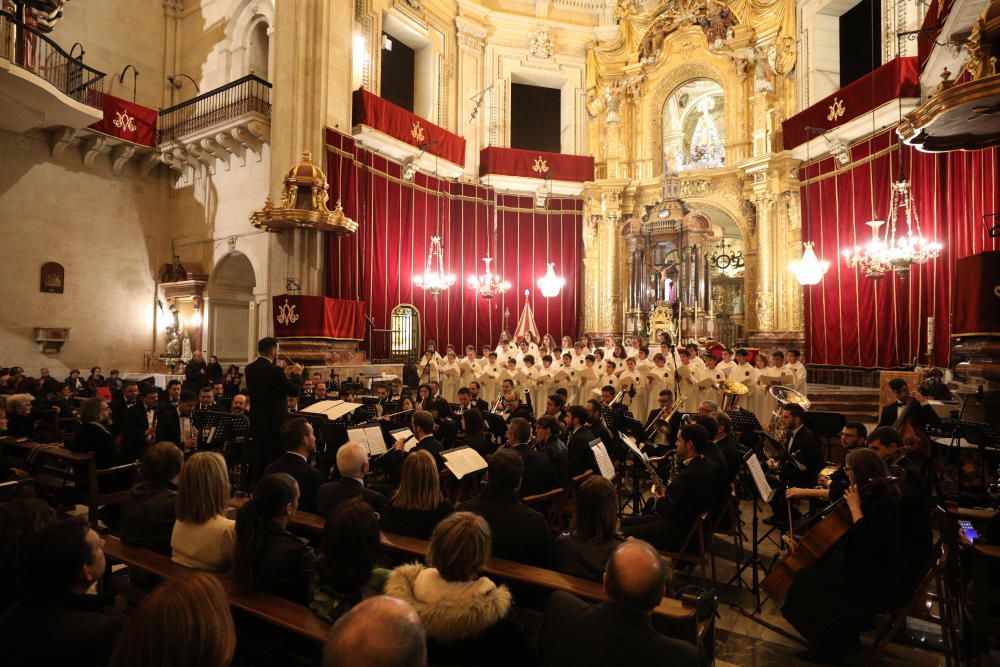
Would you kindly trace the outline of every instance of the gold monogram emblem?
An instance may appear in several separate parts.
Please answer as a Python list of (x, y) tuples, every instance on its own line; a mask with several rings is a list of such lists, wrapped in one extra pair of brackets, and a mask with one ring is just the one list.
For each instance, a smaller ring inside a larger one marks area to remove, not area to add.
[(136, 127), (134, 123), (134, 118), (129, 116), (125, 110), (120, 112), (115, 112), (115, 118), (112, 122), (114, 126), (129, 132), (136, 132)]
[(835, 97), (832, 104), (829, 108), (829, 112), (827, 118), (828, 121), (835, 121), (846, 114), (846, 108), (844, 102)]
[(537, 173), (544, 174), (548, 172), (549, 168), (546, 161), (539, 156), (535, 160), (533, 165), (532, 170)]
[(300, 316), (295, 313), (296, 305), (290, 304), (286, 298), (284, 304), (279, 307), (276, 319), (277, 323), (290, 326), (299, 320)]
[(422, 143), (426, 140), (424, 129), (420, 124), (419, 121), (414, 122), (410, 133), (412, 138), (417, 141)]

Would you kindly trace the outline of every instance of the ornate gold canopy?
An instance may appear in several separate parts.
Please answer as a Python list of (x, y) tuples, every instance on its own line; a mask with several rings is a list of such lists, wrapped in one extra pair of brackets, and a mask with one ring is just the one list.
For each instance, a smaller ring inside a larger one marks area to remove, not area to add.
[(329, 198), (327, 192), (328, 186), (325, 174), (312, 160), (309, 150), (302, 152), (301, 161), (292, 167), (284, 178), (281, 200), (277, 208), (268, 195), (262, 209), (251, 214), (250, 221), (256, 227), (272, 232), (278, 232), (290, 229), (307, 229), (332, 233), (336, 235), (350, 235), (358, 229), (358, 223), (344, 215), (340, 199), (338, 199), (334, 211), (327, 209), (326, 203)]

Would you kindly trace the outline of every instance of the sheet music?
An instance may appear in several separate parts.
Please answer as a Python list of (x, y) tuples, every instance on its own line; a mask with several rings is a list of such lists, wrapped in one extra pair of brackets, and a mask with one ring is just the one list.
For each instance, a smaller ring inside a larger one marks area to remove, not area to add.
[(615, 470), (604, 444), (600, 439), (595, 439), (589, 443), (593, 452), (599, 468), (600, 474), (608, 480), (614, 479), (615, 475)]
[(386, 453), (387, 449), (383, 432), (380, 426), (374, 425), (363, 428), (365, 435), (367, 444), (370, 455), (377, 456)]
[(319, 414), (326, 414), (328, 410), (345, 402), (341, 400), (326, 400), (324, 401), (319, 401), (299, 410), (299, 412)]
[(629, 449), (645, 463), (648, 463), (648, 458), (646, 454), (640, 450), (635, 439), (631, 436), (623, 432), (619, 431), (619, 436)]
[(418, 443), (414, 435), (410, 429), (406, 427), (401, 428), (390, 431), (390, 433), (394, 441), (401, 438), (404, 439), (404, 451), (408, 452), (415, 448)]
[(768, 482), (759, 461), (752, 452), (745, 460), (759, 494), (765, 502), (770, 502), (775, 492)]
[(467, 445), (442, 452), (442, 456), (445, 461), (445, 466), (454, 474), (457, 479), (461, 479), (467, 474), (473, 473), (487, 468), (487, 462), (477, 451)]

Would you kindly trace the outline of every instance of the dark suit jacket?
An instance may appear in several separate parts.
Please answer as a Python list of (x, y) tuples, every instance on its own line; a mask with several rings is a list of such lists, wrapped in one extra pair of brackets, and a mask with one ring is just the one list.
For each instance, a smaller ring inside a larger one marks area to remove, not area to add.
[(185, 379), (183, 384), (185, 390), (189, 390), (196, 391), (206, 384), (207, 376), (207, 363), (203, 360), (199, 363), (192, 358), (185, 367)]
[[(908, 416), (916, 419), (916, 423), (922, 430), (926, 430), (928, 425), (939, 428), (941, 425), (941, 419), (930, 405), (921, 405), (912, 397), (909, 399), (910, 405), (907, 409)], [(877, 427), (887, 426), (892, 427), (897, 421), (900, 407), (898, 403), (895, 401), (882, 408)]]
[(141, 482), (131, 488), (121, 505), (121, 540), (126, 544), (148, 548), (167, 555), (171, 555), (171, 539), (175, 518), (176, 488), (172, 485), (165, 487), (153, 486), (146, 482)]
[[(381, 457), (378, 462), (380, 468), (388, 473), (393, 483), (398, 483), (405, 458), (411, 452), (406, 452), (394, 449), (391, 449)], [(428, 451), (433, 454), (439, 470), (444, 467), (444, 463), (441, 453), (443, 449), (442, 443), (434, 437), (426, 437), (417, 444), (411, 451), (423, 450)]]
[(678, 474), (667, 486), (667, 496), (656, 503), (656, 511), (665, 523), (657, 547), (672, 550), (678, 550), (700, 514), (711, 509), (716, 501), (716, 485), (720, 472), (716, 464), (704, 457), (700, 456), (691, 460), (687, 465), (681, 464), (678, 469)]
[(367, 488), (354, 479), (345, 477), (333, 482), (322, 484), (317, 491), (316, 502), (318, 513), (325, 517), (339, 504), (352, 498), (360, 496), (377, 512), (383, 513), (388, 505), (388, 499), (382, 494)]
[(114, 445), (114, 438), (110, 432), (91, 422), (81, 424), (72, 440), (67, 444), (67, 448), (77, 452), (86, 453), (94, 452), (97, 468), (110, 468), (124, 463)]
[(699, 659), (697, 650), (692, 644), (665, 636), (653, 629), (650, 615), (631, 610), (613, 601), (592, 605), (565, 591), (556, 591), (549, 597), (539, 638), (539, 662), (544, 667), (604, 667), (608, 665), (627, 665), (631, 667), (697, 667)]
[(271, 594), (301, 604), (308, 604), (310, 583), (315, 570), (316, 555), (305, 539), (295, 536), (276, 523), (272, 521), (267, 523), (265, 530), (265, 540), (253, 563), (253, 590)]
[[(125, 413), (123, 429), (125, 438), (125, 451), (135, 458), (141, 458), (147, 444), (145, 437), (145, 433), (149, 426), (145, 404), (140, 400)], [(152, 410), (156, 411), (158, 407), (154, 405)]]
[(521, 498), (540, 494), (552, 490), (558, 486), (553, 469), (547, 454), (537, 450), (531, 444), (518, 444), (511, 448), (520, 455), (524, 463), (524, 470), (520, 492)]
[(736, 479), (742, 464), (742, 457), (740, 454), (738, 442), (732, 435), (728, 435), (716, 443), (725, 460), (726, 466), (726, 471), (730, 482)]
[(794, 459), (804, 466), (804, 470), (799, 470), (794, 466), (786, 462), (782, 467), (782, 481), (791, 486), (802, 488), (811, 488), (815, 486), (818, 475), (824, 464), (824, 460), (818, 438), (808, 427), (802, 426), (793, 436), (790, 446), (788, 451)]
[(168, 403), (165, 407), (161, 408), (157, 414), (156, 422), (155, 441), (157, 442), (166, 441), (174, 443), (179, 447), (183, 448), (183, 443), (181, 440), (181, 429), (180, 418), (176, 407)]
[(473, 406), (482, 412), (487, 412), (489, 409), (489, 405), (486, 401), (481, 398), (479, 398), (474, 401)]
[(492, 536), (492, 550), (495, 557), (543, 567), (547, 565), (550, 540), (550, 533), (546, 519), (542, 514), (526, 506), (516, 492), (498, 490), (488, 486), (480, 495), (460, 505), (457, 510), (473, 512), (485, 518), (490, 527)]
[(123, 400), (114, 400), (109, 405), (112, 415), (112, 422), (110, 429), (115, 436), (125, 436), (127, 416), (127, 411), (136, 404), (141, 401), (135, 400), (132, 406), (127, 406)]
[(298, 387), (288, 380), (283, 370), (269, 360), (259, 356), (255, 361), (246, 366), (245, 375), (250, 401), (250, 412), (251, 430), (258, 445), (272, 460), (281, 454), (281, 448), (279, 434), (280, 429), (287, 417), (287, 397), (298, 395)]
[(588, 470), (592, 470), (595, 474), (599, 474), (599, 469), (594, 455), (589, 443), (597, 437), (588, 427), (583, 426), (570, 436), (568, 444), (568, 472), (570, 477), (574, 477)]
[(324, 476), (319, 470), (308, 463), (296, 453), (287, 452), (271, 463), (265, 470), (263, 474), (286, 473), (293, 477), (299, 485), (300, 495), (300, 510), (307, 512), (316, 513), (317, 504), (317, 493), (324, 480)]

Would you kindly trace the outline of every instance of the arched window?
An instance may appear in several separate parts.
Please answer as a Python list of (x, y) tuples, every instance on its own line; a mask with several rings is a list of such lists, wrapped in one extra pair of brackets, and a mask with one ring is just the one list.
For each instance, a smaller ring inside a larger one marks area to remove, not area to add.
[(393, 361), (415, 361), (418, 355), (418, 349), (420, 338), (420, 327), (419, 314), (415, 306), (407, 304), (400, 304), (394, 308), (391, 314), (390, 356)]
[(270, 81), (268, 68), (269, 52), (269, 45), (268, 26), (266, 22), (260, 20), (250, 32), (247, 47), (247, 56), (248, 74), (252, 72), (261, 79)]

